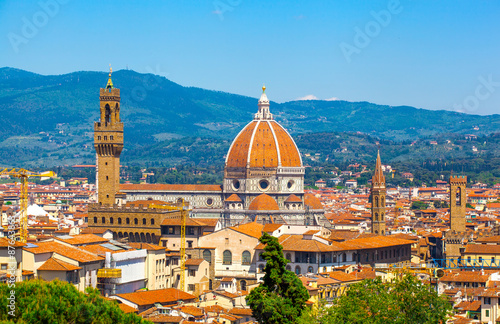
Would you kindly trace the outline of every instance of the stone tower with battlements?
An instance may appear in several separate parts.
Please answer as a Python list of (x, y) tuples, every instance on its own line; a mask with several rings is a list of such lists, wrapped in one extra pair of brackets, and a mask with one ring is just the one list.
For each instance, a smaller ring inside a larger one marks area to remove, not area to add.
[(467, 198), (466, 191), (467, 176), (451, 176), (449, 181), (450, 187), (450, 227), (451, 231), (458, 232), (465, 232), (466, 228), (465, 223)]
[(95, 122), (94, 129), (94, 145), (97, 155), (97, 161), (96, 161), (98, 173), (97, 177), (98, 187), (98, 203), (105, 205), (113, 205), (116, 203), (115, 199), (116, 195), (119, 190), (120, 170), (120, 155), (123, 148), (124, 139), (123, 138), (123, 132), (124, 126), (120, 119), (120, 89), (114, 88), (111, 78), (111, 70), (110, 68), (109, 79), (105, 89), (100, 88), (100, 122)]
[(383, 173), (380, 156), (380, 153), (378, 152), (374, 174), (372, 178), (371, 196), (372, 208), (372, 233), (380, 235), (385, 235), (386, 233), (385, 213), (386, 197), (386, 192), (385, 177)]

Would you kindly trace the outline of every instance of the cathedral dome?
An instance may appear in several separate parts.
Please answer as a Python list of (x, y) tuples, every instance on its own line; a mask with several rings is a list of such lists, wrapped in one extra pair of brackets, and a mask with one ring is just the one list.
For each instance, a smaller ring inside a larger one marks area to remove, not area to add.
[(272, 115), (269, 111), (269, 101), (264, 91), (258, 103), (259, 108), (258, 112), (254, 115), (254, 120), (244, 127), (233, 141), (226, 158), (226, 167), (233, 168), (243, 168), (247, 167), (254, 168), (300, 167), (302, 167), (302, 163), (299, 151), (294, 141), (287, 131), (278, 123), (274, 121)]
[(273, 198), (266, 194), (262, 194), (258, 196), (250, 203), (250, 204), (248, 208), (250, 210), (254, 210), (258, 211), (263, 210), (269, 211), (270, 210), (279, 210), (279, 207), (277, 203)]

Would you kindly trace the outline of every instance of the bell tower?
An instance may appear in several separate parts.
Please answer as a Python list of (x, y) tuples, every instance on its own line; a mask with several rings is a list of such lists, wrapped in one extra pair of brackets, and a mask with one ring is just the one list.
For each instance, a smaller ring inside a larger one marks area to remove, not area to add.
[(467, 199), (466, 190), (467, 176), (451, 176), (449, 181), (450, 187), (450, 223), (451, 231), (458, 232), (465, 232), (466, 230), (465, 222), (466, 214), (466, 207)]
[(379, 152), (378, 152), (374, 174), (372, 178), (371, 196), (372, 208), (372, 233), (379, 235), (385, 235), (386, 233), (385, 213), (386, 199), (386, 194), (385, 177), (383, 173), (380, 156)]
[(97, 177), (98, 189), (98, 203), (105, 205), (111, 205), (115, 204), (115, 194), (119, 191), (120, 169), (120, 155), (123, 148), (123, 132), (124, 126), (120, 119), (120, 90), (114, 87), (111, 79), (112, 69), (110, 68), (109, 78), (105, 89), (100, 88), (100, 121), (94, 123), (94, 145), (97, 155), (97, 161), (96, 161), (98, 173)]

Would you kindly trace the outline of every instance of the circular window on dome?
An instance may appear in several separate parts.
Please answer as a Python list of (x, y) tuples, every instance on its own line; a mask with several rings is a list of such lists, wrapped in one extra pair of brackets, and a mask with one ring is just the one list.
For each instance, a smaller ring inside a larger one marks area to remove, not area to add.
[(235, 180), (237, 179), (233, 180), (232, 184), (233, 190), (237, 191), (240, 187), (240, 184), (239, 180)]
[(293, 180), (289, 180), (291, 181), (288, 181), (287, 186), (288, 190), (292, 191), (293, 190), (295, 189), (295, 182)]
[(265, 180), (260, 180), (259, 183), (259, 188), (262, 190), (267, 190), (269, 187), (269, 181)]
[(213, 199), (212, 198), (208, 198), (206, 201), (206, 203), (208, 206), (212, 206), (213, 204)]

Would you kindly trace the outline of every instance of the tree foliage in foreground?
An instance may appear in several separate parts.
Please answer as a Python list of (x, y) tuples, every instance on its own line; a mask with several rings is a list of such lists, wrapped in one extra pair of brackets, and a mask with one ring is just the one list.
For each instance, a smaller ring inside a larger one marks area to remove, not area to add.
[[(56, 280), (49, 282), (38, 280), (32, 280), (17, 283), (12, 288), (5, 284), (0, 284), (0, 323), (45, 323), (49, 324), (68, 323), (78, 324), (82, 323), (109, 324), (119, 323), (134, 324), (143, 324), (150, 323), (134, 314), (126, 314), (121, 310), (116, 302), (107, 300), (102, 297), (97, 289), (88, 288), (86, 293), (80, 292), (71, 284)], [(15, 316), (9, 315), (8, 299), (11, 295), (11, 290), (15, 290)]]
[(257, 288), (253, 289), (246, 299), (252, 310), (254, 316), (260, 324), (281, 324), (296, 323), (297, 318), (300, 317), (305, 307), (305, 302), (309, 299), (309, 295), (306, 289), (300, 280), (293, 272), (286, 270), (286, 265), (288, 262), (283, 255), (283, 249), (276, 238), (264, 233), (260, 239), (261, 243), (266, 244), (262, 256), (267, 262), (264, 270), (265, 274), (263, 281)]
[(312, 310), (304, 313), (297, 323), (301, 324), (318, 323), (328, 324), (332, 323), (365, 323), (382, 324), (391, 323), (402, 324), (415, 323), (426, 324), (445, 323), (447, 318), (451, 311), (452, 307), (446, 296), (441, 296), (435, 291), (410, 274), (406, 274), (390, 282), (383, 283), (380, 278), (362, 281), (351, 286), (345, 295), (341, 296), (332, 307), (327, 308), (323, 306), (316, 310)]

